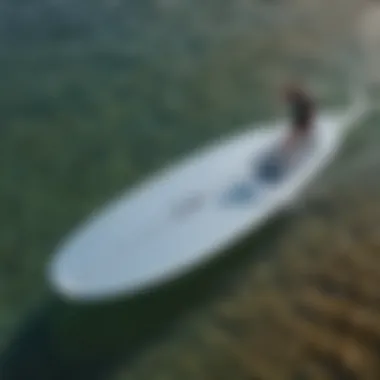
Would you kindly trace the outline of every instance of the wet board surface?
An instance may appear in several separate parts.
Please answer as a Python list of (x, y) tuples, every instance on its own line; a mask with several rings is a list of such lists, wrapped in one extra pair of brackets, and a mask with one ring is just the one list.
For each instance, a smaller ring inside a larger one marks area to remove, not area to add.
[(85, 302), (130, 295), (176, 278), (204, 262), (257, 228), (296, 197), (308, 183), (329, 161), (343, 138), (344, 126), (355, 117), (348, 113), (330, 112), (319, 116), (309, 149), (300, 149), (292, 159), (286, 161), (284, 172), (274, 180), (263, 173), (263, 166), (270, 156), (275, 157), (276, 150), (287, 132), (285, 121), (255, 127), (230, 138), (219, 141), (157, 174), (93, 214), (88, 220), (61, 243), (48, 266), (48, 279), (53, 289), (68, 299)]

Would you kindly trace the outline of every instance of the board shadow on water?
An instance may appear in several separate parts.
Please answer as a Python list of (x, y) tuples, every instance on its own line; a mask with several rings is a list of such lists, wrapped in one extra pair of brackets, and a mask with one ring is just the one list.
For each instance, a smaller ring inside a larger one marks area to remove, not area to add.
[(203, 305), (220, 294), (239, 275), (248, 262), (265, 259), (264, 252), (268, 252), (267, 246), (274, 243), (275, 238), (290, 217), (284, 214), (279, 216), (256, 234), (252, 234), (230, 249), (226, 250), (216, 258), (174, 282), (133, 298), (107, 302), (95, 305), (83, 305), (68, 303), (53, 296), (45, 302), (33, 316), (29, 316), (7, 348), (0, 359), (0, 372), (2, 380), (16, 380), (35, 379), (44, 380), (107, 379), (108, 375), (121, 363), (125, 363), (133, 359), (139, 352), (175, 327), (188, 312)]

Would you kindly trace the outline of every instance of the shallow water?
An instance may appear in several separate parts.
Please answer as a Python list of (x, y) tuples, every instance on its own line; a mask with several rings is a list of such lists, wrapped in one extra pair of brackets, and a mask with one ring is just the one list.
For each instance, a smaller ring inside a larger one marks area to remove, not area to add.
[[(50, 299), (44, 277), (45, 264), (60, 239), (94, 208), (149, 173), (202, 144), (251, 122), (266, 119), (278, 113), (272, 79), (286, 57), (273, 40), (282, 31), (269, 29), (265, 22), (257, 26), (248, 20), (255, 15), (237, 7), (233, 14), (226, 4), (215, 14), (215, 5), (161, 8), (155, 2), (142, 6), (116, 2), (83, 4), (74, 12), (69, 4), (57, 3), (54, 8), (46, 4), (40, 12), (34, 11), (40, 6), (3, 4), (7, 15), (0, 54), (1, 159), (0, 214), (0, 344), (9, 360), (2, 374), (4, 379), (26, 378), (25, 374), (37, 373), (40, 379), (93, 378), (109, 371), (121, 355), (123, 363), (156, 336), (166, 337), (174, 323), (205, 309), (215, 298), (224, 297), (246, 263), (267, 240), (254, 240), (206, 269), (200, 275), (138, 302), (107, 306), (98, 310), (68, 307)], [(373, 115), (352, 136), (342, 157), (311, 191), (323, 195), (324, 187), (349, 167), (347, 161), (361, 158), (361, 168), (377, 160), (378, 115)], [(344, 90), (340, 74), (335, 70), (329, 78), (325, 103), (342, 103)], [(188, 328), (177, 327), (176, 337), (188, 334)], [(276, 233), (281, 223), (269, 228), (263, 236)], [(94, 367), (85, 354), (97, 359), (98, 366)], [(29, 317), (31, 309), (37, 309), (37, 317)], [(17, 340), (19, 326), (25, 326)]]

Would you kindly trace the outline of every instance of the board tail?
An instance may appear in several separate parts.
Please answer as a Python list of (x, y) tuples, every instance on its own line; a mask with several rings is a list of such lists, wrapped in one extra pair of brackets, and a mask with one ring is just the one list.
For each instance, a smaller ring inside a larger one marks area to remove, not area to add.
[(356, 91), (352, 99), (352, 104), (348, 108), (343, 118), (342, 127), (347, 131), (358, 125), (363, 118), (367, 116), (371, 109), (371, 104), (367, 93), (363, 90)]

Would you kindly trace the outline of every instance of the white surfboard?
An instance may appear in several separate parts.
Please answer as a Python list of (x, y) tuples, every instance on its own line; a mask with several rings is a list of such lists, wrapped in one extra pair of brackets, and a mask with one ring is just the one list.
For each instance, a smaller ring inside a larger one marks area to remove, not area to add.
[(55, 292), (68, 299), (85, 302), (131, 295), (174, 279), (201, 264), (259, 227), (272, 216), (292, 202), (315, 176), (329, 163), (339, 148), (349, 128), (365, 111), (364, 104), (359, 103), (346, 112), (328, 112), (320, 115), (317, 120), (317, 126), (308, 146), (298, 150), (288, 164), (287, 170), (278, 178), (261, 177), (259, 167), (269, 152), (274, 151), (287, 132), (287, 121), (282, 121), (254, 128), (202, 150), (176, 165), (165, 170), (92, 215), (87, 221), (61, 244), (48, 266), (48, 279)]

